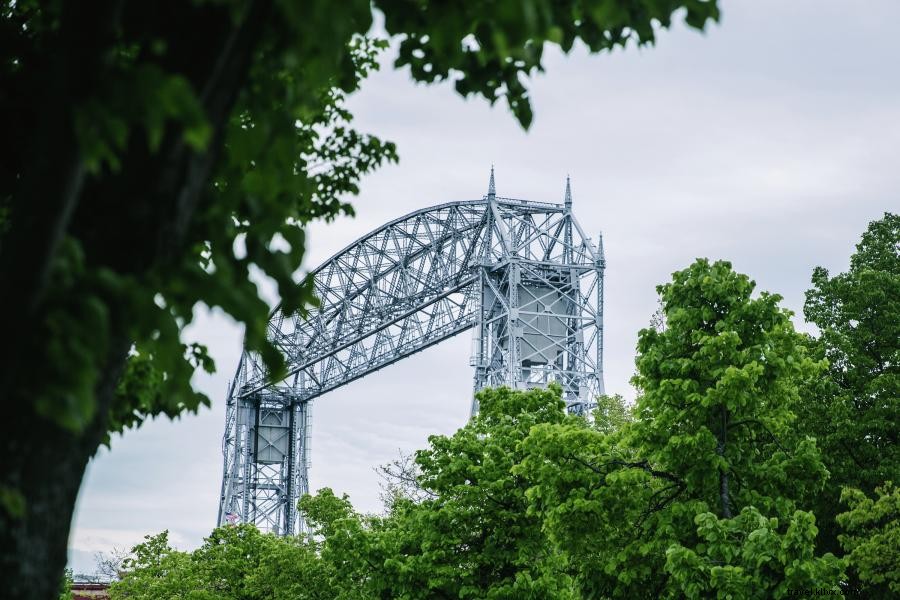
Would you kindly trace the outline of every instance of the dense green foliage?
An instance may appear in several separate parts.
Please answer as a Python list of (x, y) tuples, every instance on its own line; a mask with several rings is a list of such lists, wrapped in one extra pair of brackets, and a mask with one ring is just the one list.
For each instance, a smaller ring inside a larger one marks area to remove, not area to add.
[(362, 176), (398, 157), (394, 145), (356, 130), (344, 102), (376, 64), (375, 54), (387, 42), (370, 38), (375, 10), (382, 14), (386, 36), (398, 41), (399, 55), (394, 64), (421, 82), (451, 82), (459, 93), (505, 102), (523, 127), (533, 119), (525, 82), (541, 68), (545, 45), (556, 44), (567, 53), (578, 40), (594, 52), (650, 42), (677, 17), (698, 30), (719, 16), (716, 0), (499, 0), (451, 3), (416, 0), (352, 0), (339, 3), (251, 0), (126, 2), (106, 0), (89, 4), (56, 0), (15, 0), (0, 3), (0, 264), (0, 321), (5, 337), (0, 356), (0, 387), (11, 410), (0, 425), (0, 453), (9, 458), (0, 465), (0, 573), (12, 598), (52, 597), (63, 566), (72, 510), (87, 461), (111, 435), (157, 415), (174, 417), (209, 402), (189, 386), (194, 370), (215, 368), (202, 344), (186, 344), (181, 335), (198, 306), (218, 307), (245, 326), (247, 347), (261, 352), (274, 378), (282, 372), (281, 356), (264, 336), (269, 311), (250, 275), (256, 273), (275, 281), (283, 311), (301, 310), (315, 301), (310, 282), (297, 272), (305, 250), (304, 228), (310, 221), (352, 212), (346, 200), (358, 191)]
[(791, 426), (796, 417), (788, 408), (799, 395), (798, 385), (817, 365), (806, 357), (801, 337), (794, 332), (787, 312), (777, 306), (779, 297), (764, 293), (752, 299), (753, 282), (731, 270), (729, 263), (700, 260), (674, 276), (672, 283), (659, 287), (664, 321), (639, 333), (636, 383), (639, 393), (632, 420), (611, 431), (603, 422), (590, 428), (576, 421), (567, 425), (535, 427), (526, 442), (532, 452), (519, 469), (532, 480), (532, 509), (544, 514), (544, 528), (573, 567), (582, 597), (700, 597), (730, 594), (734, 597), (783, 597), (789, 589), (836, 586), (842, 571), (841, 562), (829, 554), (818, 558), (813, 554), (816, 531), (812, 515), (802, 510), (827, 476), (813, 440), (797, 435)]
[(848, 511), (838, 516), (837, 520), (843, 532), (839, 537), (841, 543), (848, 553), (849, 562), (853, 566), (862, 582), (863, 592), (872, 596), (888, 597), (891, 593), (900, 595), (900, 490), (890, 482), (876, 488), (874, 501), (855, 488), (845, 488), (842, 499), (849, 507)]
[[(896, 323), (881, 323), (897, 314), (898, 219), (890, 214), (871, 224), (851, 261), (851, 272), (830, 279), (817, 268), (806, 309), (823, 329), (816, 339), (797, 334), (777, 294), (754, 293), (754, 283), (725, 262), (698, 260), (658, 288), (662, 307), (652, 326), (639, 333), (635, 405), (627, 406), (619, 396), (602, 396), (591, 419), (564, 414), (559, 387), (518, 392), (504, 388), (479, 392), (480, 412), (452, 436), (433, 436), (411, 466), (401, 460), (385, 471), (403, 480), (392, 488), (384, 516), (361, 515), (348, 501), (325, 489), (300, 501), (313, 535), (311, 541), (277, 540), (241, 527), (218, 529), (201, 549), (181, 558), (198, 590), (242, 590), (244, 598), (264, 598), (254, 586), (264, 565), (281, 564), (283, 585), (322, 591), (322, 598), (360, 599), (491, 598), (499, 599), (666, 598), (783, 598), (814, 591), (885, 599), (900, 592), (900, 491), (883, 476), (897, 472), (896, 453), (889, 446), (896, 429)], [(118, 598), (150, 598), (148, 576), (175, 579), (175, 567), (159, 570), (156, 559), (141, 558), (115, 589)], [(857, 411), (856, 438), (823, 426), (829, 417), (848, 428), (847, 413), (814, 414), (822, 402)], [(849, 468), (840, 440), (869, 459), (867, 470)], [(840, 545), (832, 552), (822, 549), (819, 528), (835, 533)], [(830, 489), (842, 490), (843, 509), (824, 503)], [(280, 562), (280, 556), (292, 556), (297, 563)]]
[(480, 412), (453, 436), (433, 436), (428, 449), (417, 453), (418, 484), (429, 496), (418, 503), (398, 498), (385, 518), (365, 518), (353, 514), (348, 504), (343, 512), (325, 510), (335, 499), (327, 492), (300, 502), (318, 534), (324, 538), (322, 558), (335, 564), (342, 577), (342, 585), (362, 592), (366, 598), (422, 599), (439, 597), (467, 599), (488, 598), (566, 597), (572, 585), (560, 572), (559, 554), (549, 552), (539, 517), (529, 511), (526, 493), (530, 481), (514, 473), (515, 466), (525, 458), (525, 440), (533, 426), (566, 421), (558, 389), (525, 393), (500, 388), (479, 394)]
[[(851, 587), (860, 587), (865, 594), (887, 594), (887, 579), (877, 577), (878, 569), (900, 564), (900, 536), (897, 529), (896, 493), (891, 491), (890, 482), (900, 481), (900, 451), (897, 438), (900, 431), (900, 259), (900, 215), (888, 213), (868, 226), (851, 258), (849, 271), (832, 276), (823, 267), (814, 270), (804, 309), (806, 318), (819, 329), (819, 334), (807, 341), (811, 353), (828, 361), (828, 376), (810, 380), (804, 387), (802, 400), (794, 406), (799, 417), (798, 428), (816, 439), (830, 477), (813, 507), (821, 532), (821, 546), (824, 550), (849, 552)], [(877, 541), (865, 541), (863, 531), (873, 533), (881, 528)], [(864, 500), (866, 496), (875, 496), (876, 502)], [(838, 515), (849, 507), (848, 515)], [(889, 510), (893, 496), (893, 514)]]
[(299, 538), (279, 538), (262, 534), (251, 525), (216, 529), (200, 548), (191, 553), (176, 551), (169, 546), (167, 532), (148, 537), (133, 549), (132, 557), (122, 565), (129, 574), (111, 586), (110, 598), (177, 598), (233, 600), (255, 599), (294, 600), (322, 600), (335, 598), (327, 584), (328, 571), (325, 563), (317, 558), (314, 545)]
[(837, 528), (833, 516), (838, 509), (842, 486), (851, 486), (869, 494), (886, 481), (900, 481), (900, 461), (898, 403), (900, 396), (900, 252), (900, 215), (886, 214), (884, 218), (872, 223), (857, 246), (848, 271), (831, 277), (824, 268), (817, 268), (812, 277), (813, 288), (808, 292), (804, 311), (807, 320), (818, 327), (820, 334), (809, 342), (812, 352), (828, 361), (830, 376), (809, 382), (806, 396), (797, 408), (802, 428), (817, 439), (831, 477), (821, 500), (821, 514), (829, 515), (823, 531), (832, 548), (836, 548)]
[[(653, 495), (664, 487), (654, 484), (655, 471), (642, 460), (614, 465), (602, 480), (594, 468), (576, 468), (581, 456), (596, 460), (608, 452), (609, 433), (582, 418), (564, 414), (559, 388), (522, 392), (502, 388), (481, 393), (481, 412), (453, 436), (433, 436), (429, 448), (417, 453), (418, 483), (427, 494), (420, 502), (396, 497), (385, 516), (358, 515), (346, 497), (340, 498), (327, 489), (300, 501), (314, 540), (265, 536), (246, 526), (219, 528), (201, 548), (189, 554), (170, 550), (163, 533), (136, 547), (123, 579), (113, 586), (113, 598), (255, 598), (280, 597), (349, 599), (518, 598), (571, 599), (609, 597), (616, 598), (701, 597), (764, 598), (786, 596), (789, 589), (835, 587), (842, 573), (842, 562), (832, 556), (814, 557), (815, 533), (812, 515), (798, 511), (782, 522), (748, 506), (734, 519), (718, 519), (703, 503), (687, 501), (654, 507)], [(615, 450), (603, 458), (617, 461)]]

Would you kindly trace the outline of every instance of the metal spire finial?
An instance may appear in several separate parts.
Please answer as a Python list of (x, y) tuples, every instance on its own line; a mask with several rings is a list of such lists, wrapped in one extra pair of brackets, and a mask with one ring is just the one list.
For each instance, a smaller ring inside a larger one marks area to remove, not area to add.
[(571, 209), (572, 205), (572, 199), (570, 179), (569, 175), (567, 175), (566, 183), (565, 198), (564, 202), (567, 209)]
[(488, 193), (488, 199), (494, 199), (496, 195), (496, 191), (494, 171), (494, 166), (492, 163), (491, 168)]

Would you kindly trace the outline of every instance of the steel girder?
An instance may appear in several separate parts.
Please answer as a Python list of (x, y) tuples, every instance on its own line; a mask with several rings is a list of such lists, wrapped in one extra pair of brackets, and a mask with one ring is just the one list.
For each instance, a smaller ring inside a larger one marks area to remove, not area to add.
[(259, 356), (245, 350), (228, 393), (223, 451), (224, 465), (218, 523), (252, 522), (262, 529), (284, 535), (295, 533), (302, 524), (295, 503), (308, 489), (310, 400), (468, 329), (474, 328), (475, 389), (501, 385), (523, 388), (559, 382), (570, 411), (583, 412), (603, 390), (602, 362), (603, 268), (602, 238), (595, 246), (573, 218), (569, 185), (563, 205), (502, 198), (495, 195), (492, 175), (490, 191), (482, 200), (455, 202), (420, 210), (388, 223), (340, 251), (312, 273), (320, 305), (304, 315), (274, 312), (269, 324), (269, 339), (281, 350), (289, 366), (287, 379), (272, 383)]

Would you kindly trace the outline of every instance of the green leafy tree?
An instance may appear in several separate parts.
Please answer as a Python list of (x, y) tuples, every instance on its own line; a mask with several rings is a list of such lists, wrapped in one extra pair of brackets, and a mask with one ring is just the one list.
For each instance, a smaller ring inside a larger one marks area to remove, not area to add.
[(128, 598), (137, 600), (153, 598), (188, 598), (200, 589), (200, 581), (190, 555), (173, 549), (168, 543), (168, 530), (154, 536), (145, 536), (145, 541), (135, 546), (131, 552), (131, 556), (123, 560), (123, 572), (120, 580), (112, 583), (108, 592), (113, 600)]
[(814, 557), (816, 530), (814, 514), (797, 510), (785, 526), (776, 518), (766, 518), (754, 507), (748, 506), (732, 519), (722, 519), (709, 512), (698, 515), (695, 519), (699, 541), (692, 550), (677, 543), (666, 551), (666, 572), (671, 575), (673, 587), (677, 596), (694, 599), (704, 598), (759, 599), (792, 597), (799, 591), (824, 589), (839, 594), (836, 584), (843, 580), (844, 563), (832, 555)]
[[(726, 263), (700, 259), (658, 289), (661, 309), (653, 326), (640, 332), (634, 382), (640, 395), (632, 408), (619, 396), (600, 396), (591, 420), (565, 414), (559, 389), (520, 391), (504, 388), (479, 392), (480, 412), (453, 436), (433, 436), (412, 462), (400, 459), (383, 472), (401, 480), (390, 496), (386, 516), (359, 515), (348, 500), (325, 489), (299, 503), (316, 540), (274, 538), (246, 526), (217, 529), (201, 548), (190, 555), (170, 550), (163, 534), (138, 546), (114, 597), (337, 598), (343, 600), (445, 598), (712, 598), (756, 599), (789, 597), (803, 588), (839, 591), (849, 583), (844, 570), (849, 561), (867, 597), (890, 597), (899, 592), (900, 538), (900, 492), (890, 483), (874, 488), (874, 499), (859, 489), (845, 488), (842, 499), (849, 509), (836, 517), (847, 559), (817, 552), (817, 516), (806, 508), (817, 503), (828, 475), (815, 442), (794, 412), (810, 411), (811, 381), (826, 381), (826, 392), (836, 389), (823, 374), (834, 365), (816, 352), (822, 348), (796, 333), (778, 295), (754, 292), (755, 283)], [(861, 248), (875, 249), (869, 264), (892, 265), (883, 256), (897, 245), (878, 235), (865, 237)], [(878, 394), (894, 381), (875, 368), (876, 386), (863, 388)], [(889, 296), (892, 288), (872, 286)], [(879, 222), (869, 229), (884, 233)]]
[[(813, 441), (795, 432), (796, 417), (789, 409), (799, 398), (799, 384), (823, 366), (807, 357), (801, 338), (793, 331), (789, 312), (778, 306), (779, 296), (763, 293), (753, 298), (754, 282), (732, 270), (730, 263), (700, 260), (673, 275), (673, 282), (659, 287), (665, 326), (641, 330), (638, 342), (637, 373), (633, 380), (639, 391), (633, 421), (611, 429), (601, 421), (599, 428), (577, 423), (536, 426), (524, 444), (529, 453), (519, 470), (535, 484), (528, 493), (551, 538), (577, 569), (578, 584), (584, 597), (669, 597), (741, 594), (733, 597), (783, 597), (789, 587), (836, 587), (844, 565), (833, 556), (814, 557), (815, 522), (810, 514), (800, 510), (821, 488), (827, 475)], [(775, 560), (753, 553), (778, 547), (782, 549)]]
[(245, 598), (258, 598), (262, 600), (351, 600), (359, 597), (351, 593), (345, 593), (333, 585), (336, 579), (330, 566), (318, 557), (318, 547), (302, 537), (275, 538), (266, 536), (264, 550), (255, 569), (248, 574), (245, 588), (246, 594)]
[(281, 372), (280, 356), (264, 339), (268, 308), (248, 276), (254, 268), (276, 281), (283, 311), (295, 311), (314, 301), (310, 282), (294, 276), (305, 250), (304, 227), (311, 219), (329, 219), (350, 209), (344, 199), (358, 191), (360, 177), (397, 156), (393, 145), (355, 130), (343, 102), (375, 64), (374, 52), (384, 44), (366, 39), (376, 9), (383, 14), (386, 33), (400, 41), (396, 67), (408, 67), (414, 80), (429, 82), (451, 81), (459, 93), (505, 102), (524, 127), (533, 117), (524, 81), (541, 68), (545, 44), (557, 44), (567, 53), (579, 39), (593, 52), (654, 41), (659, 29), (669, 27), (677, 11), (695, 29), (719, 17), (716, 0), (551, 0), (446, 3), (411, 0), (354, 0), (344, 3), (255, 0), (128, 2), (105, 0), (90, 5), (58, 0), (15, 0), (0, 5), (0, 116), (3, 134), (0, 181), (0, 312), (4, 341), (0, 355), (0, 384), (6, 409), (0, 428), (0, 449), (6, 458), (0, 467), (0, 572), (9, 598), (53, 598), (64, 564), (73, 506), (87, 461), (111, 435), (155, 415), (175, 416), (209, 402), (189, 386), (194, 370), (214, 368), (202, 345), (186, 345), (179, 336), (199, 303), (220, 307), (245, 326), (247, 346), (262, 353), (276, 379)]
[[(526, 492), (528, 511), (541, 525), (550, 546), (559, 553), (567, 576), (572, 579), (578, 598), (647, 598), (660, 596), (659, 575), (663, 573), (664, 555), (672, 537), (673, 508), (669, 505), (673, 493), (682, 484), (668, 474), (655, 469), (624, 443), (624, 432), (628, 428), (614, 429), (602, 421), (596, 429), (583, 420), (569, 419), (562, 423), (535, 426), (522, 444), (523, 458), (513, 471), (530, 485)], [(650, 509), (657, 505), (671, 507), (666, 513)]]
[(529, 513), (525, 493), (530, 483), (514, 472), (514, 467), (524, 458), (522, 443), (533, 426), (542, 423), (558, 423), (575, 418), (565, 416), (559, 386), (548, 390), (517, 391), (506, 388), (484, 390), (478, 394), (480, 412), (465, 426), (451, 436), (431, 436), (429, 448), (416, 453), (419, 485), (431, 495), (417, 502), (403, 499), (396, 501), (387, 517), (365, 519), (355, 514), (346, 499), (337, 499), (328, 490), (301, 502), (301, 507), (324, 539), (322, 557), (349, 580), (340, 587), (363, 590), (369, 597), (410, 599), (449, 598), (459, 599), (575, 598), (571, 583), (563, 570), (559, 555), (549, 549), (537, 515)]
[(314, 536), (320, 540), (319, 552), (322, 559), (329, 567), (328, 588), (334, 591), (334, 597), (343, 600), (397, 597), (403, 596), (380, 595), (374, 590), (383, 590), (388, 587), (385, 581), (386, 562), (391, 559), (394, 549), (386, 550), (380, 545), (378, 537), (393, 517), (380, 518), (362, 515), (355, 511), (347, 495), (337, 497), (330, 488), (325, 488), (312, 495), (306, 495), (299, 501), (299, 506)]
[(819, 330), (818, 336), (810, 340), (811, 352), (829, 362), (827, 377), (812, 379), (805, 387), (803, 400), (795, 409), (800, 417), (798, 425), (815, 438), (831, 477), (814, 508), (823, 533), (822, 546), (831, 551), (839, 550), (838, 536), (840, 532), (835, 516), (839, 512), (842, 489), (848, 487), (859, 489), (864, 494), (871, 494), (887, 481), (900, 481), (900, 446), (897, 441), (900, 428), (900, 286), (900, 215), (888, 213), (869, 225), (850, 260), (848, 272), (832, 276), (822, 267), (815, 268), (812, 279), (813, 288), (807, 292), (804, 314)]
[(600, 395), (596, 400), (596, 406), (593, 412), (593, 428), (603, 433), (610, 434), (619, 431), (627, 424), (633, 422), (634, 418), (633, 413), (621, 395), (618, 394), (614, 395)]
[(864, 585), (863, 593), (870, 598), (890, 598), (900, 594), (900, 490), (889, 481), (874, 490), (874, 500), (856, 488), (846, 488), (841, 499), (849, 507), (848, 511), (838, 515), (837, 520), (843, 532), (838, 539), (848, 554), (849, 562)]
[(190, 553), (173, 550), (168, 543), (167, 532), (151, 536), (132, 550), (132, 557), (125, 562), (125, 572), (121, 580), (110, 585), (111, 599), (147, 600), (160, 598), (206, 600), (253, 600), (260, 599), (332, 600), (340, 596), (328, 584), (328, 568), (317, 556), (315, 545), (300, 537), (281, 538), (261, 533), (251, 525), (221, 527), (214, 530), (201, 547)]
[(824, 367), (809, 358), (790, 320), (790, 312), (777, 306), (782, 297), (764, 292), (752, 298), (755, 285), (746, 275), (735, 273), (728, 262), (700, 260), (674, 275), (671, 283), (659, 287), (667, 324), (666, 330), (644, 329), (639, 333), (636, 384), (640, 392), (632, 443), (653, 464), (679, 476), (696, 497), (706, 503), (722, 517), (730, 518), (745, 506), (754, 505), (765, 513), (790, 514), (797, 499), (809, 499), (822, 488), (826, 474), (813, 440), (795, 434), (796, 415), (790, 410), (799, 397), (799, 384)]

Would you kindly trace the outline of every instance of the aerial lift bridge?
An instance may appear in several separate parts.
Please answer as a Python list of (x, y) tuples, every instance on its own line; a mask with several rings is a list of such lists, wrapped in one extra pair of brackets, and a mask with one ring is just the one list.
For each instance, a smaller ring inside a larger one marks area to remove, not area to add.
[(295, 534), (303, 527), (296, 501), (308, 491), (310, 404), (315, 398), (467, 330), (473, 330), (474, 389), (501, 386), (523, 389), (559, 383), (568, 411), (585, 414), (603, 391), (603, 294), (604, 256), (601, 236), (594, 242), (587, 237), (572, 213), (572, 193), (568, 178), (562, 205), (498, 197), (492, 167), (488, 193), (479, 200), (453, 202), (419, 210), (388, 223), (341, 250), (312, 273), (319, 304), (305, 315), (274, 312), (269, 323), (268, 339), (285, 355), (288, 377), (273, 383), (259, 355), (245, 350), (228, 391), (224, 441), (224, 465), (218, 524), (245, 522), (280, 535)]

